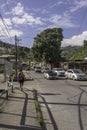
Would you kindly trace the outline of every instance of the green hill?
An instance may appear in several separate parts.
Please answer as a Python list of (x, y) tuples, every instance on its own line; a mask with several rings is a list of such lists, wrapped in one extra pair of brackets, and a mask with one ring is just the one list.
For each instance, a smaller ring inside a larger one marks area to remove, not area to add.
[(66, 47), (62, 47), (62, 57), (65, 57), (66, 60), (68, 60), (72, 57), (73, 57), (74, 54), (78, 53), (81, 49), (83, 47), (79, 46), (68, 46)]
[(79, 51), (72, 55), (69, 59), (70, 60), (84, 60), (85, 57), (87, 53), (87, 46), (83, 47), (85, 46), (81, 47)]
[[(87, 41), (84, 41), (84, 45), (82, 46), (69, 46), (60, 48), (62, 49), (62, 57), (64, 57), (67, 61), (70, 60), (84, 60), (85, 56), (87, 53)], [(6, 53), (9, 54), (15, 54), (15, 45), (10, 44), (0, 41), (0, 54)], [(25, 47), (21, 46), (18, 46), (18, 54), (24, 58), (27, 57), (29, 57), (30, 48)]]

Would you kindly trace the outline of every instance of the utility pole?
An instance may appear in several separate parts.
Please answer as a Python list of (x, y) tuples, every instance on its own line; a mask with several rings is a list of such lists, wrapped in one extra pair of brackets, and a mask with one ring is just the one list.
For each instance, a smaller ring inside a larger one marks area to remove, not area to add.
[(17, 44), (18, 40), (16, 34), (15, 37), (15, 77), (17, 80), (17, 74), (18, 62), (18, 51), (17, 46), (18, 42)]
[(15, 34), (15, 77), (17, 81), (18, 69), (18, 42), (22, 40), (20, 38), (19, 40)]

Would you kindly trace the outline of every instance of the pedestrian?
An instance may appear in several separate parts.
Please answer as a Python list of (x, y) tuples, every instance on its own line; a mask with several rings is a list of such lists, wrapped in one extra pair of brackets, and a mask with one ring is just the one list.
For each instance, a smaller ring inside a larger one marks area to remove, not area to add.
[(20, 85), (21, 91), (23, 88), (25, 78), (25, 76), (22, 70), (20, 70), (20, 72), (18, 74), (18, 81)]

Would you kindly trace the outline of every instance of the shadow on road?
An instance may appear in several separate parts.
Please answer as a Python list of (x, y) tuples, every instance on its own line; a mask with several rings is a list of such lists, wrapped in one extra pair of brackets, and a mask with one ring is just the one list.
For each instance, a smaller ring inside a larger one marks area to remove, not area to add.
[[(45, 104), (47, 110), (51, 121), (52, 123), (53, 128), (54, 130), (58, 130), (58, 128), (53, 116), (47, 102), (46, 102), (45, 98), (40, 95), (39, 95), (42, 99), (44, 104)], [(44, 130), (46, 130), (46, 125), (45, 128)]]
[(29, 127), (23, 126), (16, 126), (3, 124), (0, 124), (0, 128), (4, 129), (8, 129), (11, 130), (9, 129), (16, 130), (42, 130), (40, 128), (33, 126), (27, 126)]
[[(49, 107), (49, 105), (61, 105), (66, 106), (64, 105), (73, 106), (77, 106), (78, 108), (78, 118), (79, 122), (80, 130), (84, 130), (83, 122), (82, 121), (81, 108), (85, 106), (87, 106), (87, 104), (82, 104), (81, 101), (82, 96), (85, 91), (83, 90), (82, 89), (78, 99), (78, 103), (71, 103), (59, 102), (61, 103), (55, 102), (46, 102), (45, 98), (42, 96), (40, 95), (43, 94), (41, 95), (46, 95), (47, 93), (45, 94), (41, 93), (39, 93), (39, 95), (42, 99), (43, 101), (39, 103), (45, 104), (47, 110), (51, 121), (53, 126), (54, 130), (58, 130), (58, 126), (57, 128), (58, 123), (57, 125), (56, 123), (53, 116)], [(56, 94), (49, 93), (47, 94), (50, 95), (48, 94), (54, 95)]]

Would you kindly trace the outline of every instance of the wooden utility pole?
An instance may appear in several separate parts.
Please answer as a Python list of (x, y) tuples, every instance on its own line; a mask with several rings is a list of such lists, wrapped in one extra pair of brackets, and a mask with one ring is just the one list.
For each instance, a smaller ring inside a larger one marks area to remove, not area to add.
[(18, 42), (17, 44), (18, 40), (16, 34), (15, 37), (15, 77), (17, 80), (17, 74), (18, 62), (18, 53), (17, 46)]

